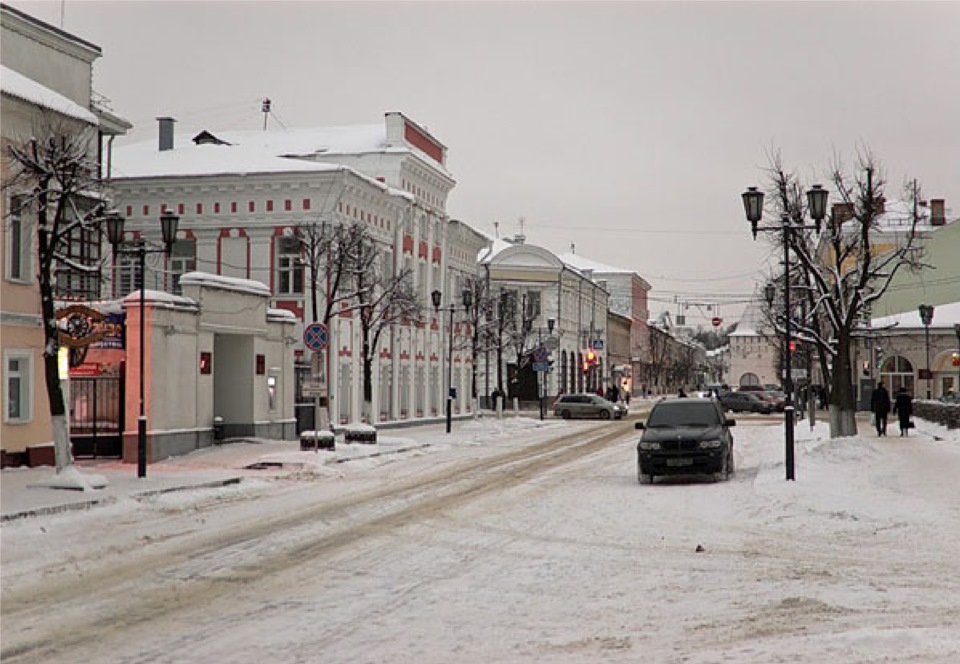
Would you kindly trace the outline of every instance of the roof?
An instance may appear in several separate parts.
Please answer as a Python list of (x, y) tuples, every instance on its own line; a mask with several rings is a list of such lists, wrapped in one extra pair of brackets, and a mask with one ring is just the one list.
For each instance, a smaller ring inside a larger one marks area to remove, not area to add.
[(5, 66), (0, 65), (0, 87), (2, 93), (38, 106), (88, 123), (92, 125), (98, 125), (98, 120), (94, 113), (59, 93)]
[[(872, 328), (881, 328), (922, 329), (923, 325), (919, 315), (919, 307), (911, 311), (893, 315), (872, 319), (870, 323)], [(960, 301), (938, 305), (934, 306), (934, 313), (930, 329), (949, 329), (952, 333), (954, 324), (960, 323)]]

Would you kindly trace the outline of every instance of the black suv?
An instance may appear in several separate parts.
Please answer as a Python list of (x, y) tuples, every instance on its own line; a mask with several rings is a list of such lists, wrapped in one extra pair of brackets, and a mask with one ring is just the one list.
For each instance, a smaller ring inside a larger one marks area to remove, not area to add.
[(695, 398), (676, 398), (662, 400), (655, 404), (646, 422), (637, 422), (635, 428), (644, 431), (637, 447), (638, 457), (638, 479), (642, 483), (652, 482), (655, 475), (713, 473), (716, 479), (727, 479), (733, 470), (733, 438), (729, 428), (735, 426), (735, 420), (725, 418), (722, 408), (716, 400)]

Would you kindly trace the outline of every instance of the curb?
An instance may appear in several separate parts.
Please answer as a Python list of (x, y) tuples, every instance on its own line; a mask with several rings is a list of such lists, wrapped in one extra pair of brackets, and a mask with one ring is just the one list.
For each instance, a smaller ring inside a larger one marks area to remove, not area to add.
[[(118, 496), (112, 495), (101, 498), (93, 498), (83, 501), (66, 503), (16, 512), (5, 513), (0, 516), (0, 524), (26, 518), (90, 509), (94, 507), (116, 503)], [(239, 476), (225, 478), (221, 480), (213, 480), (197, 484), (181, 485), (133, 493), (128, 496), (135, 500), (168, 493), (195, 489), (216, 488), (241, 483), (243, 478)]]

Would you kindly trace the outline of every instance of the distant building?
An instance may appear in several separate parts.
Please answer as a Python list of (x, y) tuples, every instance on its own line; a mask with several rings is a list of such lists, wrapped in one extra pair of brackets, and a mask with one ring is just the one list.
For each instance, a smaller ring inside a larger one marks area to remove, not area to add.
[(756, 301), (747, 306), (734, 332), (729, 335), (729, 383), (732, 388), (748, 385), (783, 384), (777, 370), (777, 344), (770, 340), (770, 334), (764, 321), (760, 304)]

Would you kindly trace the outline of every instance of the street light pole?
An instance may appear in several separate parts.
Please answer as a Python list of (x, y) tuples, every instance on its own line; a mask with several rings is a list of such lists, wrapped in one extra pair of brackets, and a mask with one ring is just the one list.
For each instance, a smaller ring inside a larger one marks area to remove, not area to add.
[[(453, 339), (453, 316), (457, 308), (452, 301), (445, 309), (449, 314), (449, 325), (447, 371), (447, 391), (445, 420), (446, 418), (446, 433), (451, 433), (452, 425), (452, 403), (454, 396), (454, 389), (452, 383)], [(468, 311), (473, 303), (472, 291), (465, 287), (461, 293), (464, 311)], [(434, 290), (431, 293), (432, 303), (437, 314), (441, 308), (442, 293), (438, 290)]]
[(814, 228), (819, 234), (822, 221), (825, 215), (828, 192), (819, 185), (814, 185), (807, 193), (809, 213), (814, 222), (814, 227), (801, 224), (793, 224), (787, 214), (782, 214), (780, 226), (759, 227), (758, 222), (762, 219), (764, 194), (755, 187), (750, 187), (742, 195), (746, 216), (751, 225), (754, 240), (758, 231), (781, 232), (784, 254), (784, 369), (783, 373), (785, 398), (784, 416), (785, 420), (785, 455), (786, 477), (788, 481), (795, 480), (794, 455), (794, 409), (790, 351), (791, 331), (790, 286), (790, 245), (792, 230)]
[(927, 381), (927, 389), (926, 398), (931, 400), (931, 390), (932, 376), (930, 366), (930, 354), (929, 331), (929, 327), (932, 322), (935, 308), (931, 305), (921, 304), (919, 307), (919, 314), (925, 330), (926, 377)]
[(144, 239), (139, 239), (129, 247), (123, 248), (119, 246), (123, 240), (125, 219), (116, 210), (108, 212), (106, 219), (108, 239), (113, 247), (114, 255), (132, 255), (138, 257), (139, 279), (139, 403), (137, 456), (138, 470), (138, 478), (146, 478), (147, 454), (147, 420), (145, 406), (145, 273), (146, 262), (145, 258), (147, 253), (160, 253), (169, 254), (176, 237), (179, 216), (166, 210), (162, 212), (160, 219), (162, 236), (164, 244), (164, 249), (148, 249)]

